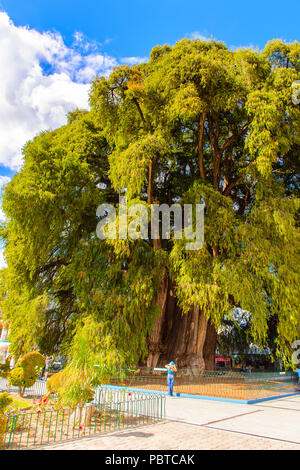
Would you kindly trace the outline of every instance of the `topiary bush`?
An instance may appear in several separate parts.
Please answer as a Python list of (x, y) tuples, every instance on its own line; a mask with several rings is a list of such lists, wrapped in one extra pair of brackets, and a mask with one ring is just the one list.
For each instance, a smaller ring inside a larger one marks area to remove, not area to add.
[(37, 379), (41, 370), (45, 364), (45, 358), (41, 354), (34, 350), (33, 352), (26, 354), (19, 359), (17, 363), (15, 368), (11, 371), (8, 377), (9, 383), (14, 386), (17, 386), (19, 389), (20, 396), (23, 396), (26, 388), (33, 386)]
[(24, 368), (28, 367), (32, 368), (38, 368), (38, 373), (45, 365), (45, 359), (39, 352), (35, 351), (28, 353), (21, 357), (16, 365)]
[(0, 394), (0, 448), (2, 448), (4, 441), (4, 436), (6, 428), (7, 418), (5, 415), (5, 410), (9, 404), (13, 401), (9, 396), (7, 392)]
[(28, 369), (27, 371), (21, 367), (15, 367), (10, 373), (8, 379), (10, 384), (19, 388), (19, 392), (20, 396), (24, 395), (25, 388), (28, 387), (32, 386), (35, 382), (35, 375), (33, 372), (29, 377), (28, 373)]
[(7, 378), (9, 374), (10, 370), (10, 360), (7, 358), (4, 363), (5, 364), (0, 364), (0, 377), (3, 378)]

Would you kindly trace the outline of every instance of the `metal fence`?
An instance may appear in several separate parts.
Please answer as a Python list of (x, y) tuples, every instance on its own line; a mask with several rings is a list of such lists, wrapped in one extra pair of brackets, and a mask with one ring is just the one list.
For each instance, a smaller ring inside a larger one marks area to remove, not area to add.
[[(33, 386), (25, 389), (25, 394), (26, 396), (39, 397), (44, 396), (47, 392), (46, 382), (39, 380), (37, 380)], [(9, 384), (7, 379), (1, 378), (0, 379), (0, 392), (17, 393), (19, 393), (19, 388), (11, 385)]]
[[(210, 370), (184, 369), (180, 369), (175, 377), (174, 393), (243, 400), (247, 401), (283, 395), (294, 392), (296, 388), (297, 376), (294, 372), (243, 372), (229, 369), (208, 371)], [(151, 368), (119, 369), (117, 376), (110, 379), (110, 385), (123, 386), (121, 387), (160, 392), (167, 392), (168, 388), (166, 379), (167, 371), (157, 370)], [(45, 395), (47, 391), (45, 382), (38, 380), (33, 386), (25, 390), (25, 396), (39, 397)], [(0, 391), (8, 391), (12, 393), (18, 393), (18, 387), (9, 387), (7, 380), (0, 378)]]
[[(244, 400), (252, 400), (282, 395), (294, 392), (296, 387), (297, 376), (292, 372), (260, 372), (250, 373), (231, 370), (221, 370), (215, 371), (182, 369), (175, 376), (174, 393), (215, 397)], [(168, 390), (167, 383), (167, 371), (157, 371), (153, 369), (140, 368), (134, 371), (132, 370), (123, 370), (118, 376), (111, 379), (110, 384), (119, 386), (126, 385), (127, 387), (141, 389), (166, 392)]]
[(124, 390), (102, 389), (101, 387), (96, 390), (94, 401), (81, 408), (77, 407), (76, 409), (66, 408), (52, 409), (40, 412), (26, 412), (8, 417), (4, 437), (3, 449), (21, 449), (54, 444), (72, 439), (94, 436), (110, 431), (123, 429), (157, 422), (165, 418), (165, 399), (164, 395), (145, 393), (137, 393)]

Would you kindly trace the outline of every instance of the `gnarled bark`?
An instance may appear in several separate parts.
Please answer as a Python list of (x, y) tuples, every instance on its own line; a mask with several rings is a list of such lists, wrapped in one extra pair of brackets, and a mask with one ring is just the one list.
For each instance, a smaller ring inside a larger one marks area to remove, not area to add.
[(182, 314), (181, 310), (178, 306), (174, 294), (174, 290), (166, 270), (162, 280), (157, 298), (157, 303), (163, 313), (156, 319), (150, 337), (148, 338), (149, 352), (147, 360), (147, 367), (161, 367), (171, 360), (175, 361), (179, 368), (203, 369), (215, 370), (215, 353), (217, 334), (214, 326), (211, 322), (199, 308), (200, 307), (193, 306), (188, 314)]
[(165, 268), (161, 283), (159, 287), (159, 291), (157, 297), (157, 304), (162, 313), (157, 317), (154, 323), (151, 334), (148, 339), (148, 350), (147, 367), (157, 367), (159, 359), (163, 351), (163, 345), (161, 340), (164, 320), (168, 297), (169, 289), (169, 282), (168, 273)]

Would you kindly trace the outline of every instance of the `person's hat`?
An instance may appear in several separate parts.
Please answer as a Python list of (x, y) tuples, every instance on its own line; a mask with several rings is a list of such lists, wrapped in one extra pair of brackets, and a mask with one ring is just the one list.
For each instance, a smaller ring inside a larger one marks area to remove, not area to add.
[(174, 362), (172, 361), (171, 360), (170, 365), (174, 365)]

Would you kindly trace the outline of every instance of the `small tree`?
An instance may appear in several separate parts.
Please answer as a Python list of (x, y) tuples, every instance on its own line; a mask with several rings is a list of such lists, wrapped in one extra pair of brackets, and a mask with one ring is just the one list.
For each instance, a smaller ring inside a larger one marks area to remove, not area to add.
[[(101, 335), (101, 330), (98, 323), (92, 317), (86, 317), (81, 325), (77, 329), (72, 342), (71, 346), (68, 350), (70, 361), (64, 370), (52, 376), (47, 382), (47, 391), (57, 393), (59, 403), (64, 406), (69, 406), (74, 408), (75, 417), (77, 413), (75, 408), (79, 407), (78, 421), (82, 425), (83, 413), (83, 409), (86, 404), (92, 401), (95, 393), (94, 388), (101, 384), (108, 383), (111, 376), (115, 374), (118, 357), (114, 354), (114, 350), (110, 348), (110, 355), (104, 346), (104, 342), (108, 339)], [(92, 404), (87, 411), (86, 419), (90, 419), (91, 414), (95, 412), (95, 408)]]
[(33, 386), (37, 379), (41, 369), (45, 366), (45, 360), (43, 356), (39, 353), (36, 350), (27, 354), (20, 358), (15, 367), (10, 373), (8, 377), (9, 382), (11, 385), (19, 387), (20, 396), (23, 396), (26, 388)]

